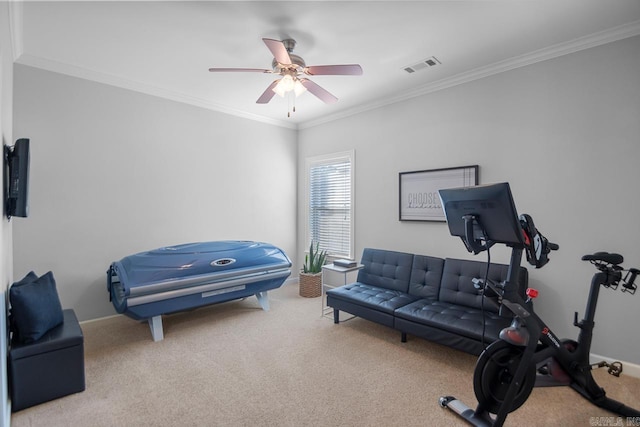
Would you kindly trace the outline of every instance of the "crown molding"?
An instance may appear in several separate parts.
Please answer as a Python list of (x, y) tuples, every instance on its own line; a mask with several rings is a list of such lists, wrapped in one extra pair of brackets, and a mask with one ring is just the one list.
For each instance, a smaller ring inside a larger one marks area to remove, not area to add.
[(507, 71), (566, 55), (608, 43), (639, 35), (640, 31), (640, 20), (538, 50), (466, 72), (403, 92), (393, 97), (375, 101), (342, 111), (299, 123), (273, 119), (231, 108), (201, 98), (135, 81), (109, 74), (23, 53), (22, 2), (10, 2), (10, 20), (14, 61), (16, 63), (118, 87), (239, 117), (272, 125), (297, 130), (308, 128), (407, 100)]
[(466, 72), (444, 79), (414, 88), (390, 98), (373, 102), (316, 119), (303, 122), (298, 125), (298, 129), (305, 129), (360, 113), (407, 100), (497, 74), (580, 51), (635, 36), (640, 35), (640, 20), (620, 26), (538, 50)]
[(17, 59), (15, 63), (83, 79), (125, 89), (206, 109), (276, 126), (294, 129), (298, 129), (295, 124), (245, 112), (218, 104), (205, 99), (192, 96), (179, 92), (158, 87), (137, 81), (126, 79), (118, 76), (65, 63), (41, 57), (22, 53)]
[(12, 52), (12, 59), (14, 63), (23, 53), (23, 1), (8, 1), (9, 15), (9, 22)]

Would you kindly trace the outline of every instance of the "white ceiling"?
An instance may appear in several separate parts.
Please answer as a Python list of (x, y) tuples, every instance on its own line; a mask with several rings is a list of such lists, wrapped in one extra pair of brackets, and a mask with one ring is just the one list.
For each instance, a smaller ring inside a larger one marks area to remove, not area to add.
[[(596, 45), (640, 34), (640, 0), (498, 0), (450, 1), (253, 1), (193, 1), (21, 2), (11, 4), (16, 62), (123, 87), (286, 127), (302, 128), (364, 110)], [(308, 65), (361, 64), (363, 76), (315, 76), (311, 79), (339, 98), (337, 103), (328, 106), (307, 92), (296, 100), (296, 112), (287, 119), (288, 100), (275, 96), (268, 105), (255, 104), (256, 100), (274, 79), (274, 75), (258, 73), (209, 73), (209, 67), (271, 68), (272, 56), (262, 41), (262, 37), (278, 39), (293, 38), (298, 42), (294, 53), (303, 57)], [(434, 55), (442, 64), (409, 75), (402, 69)]]

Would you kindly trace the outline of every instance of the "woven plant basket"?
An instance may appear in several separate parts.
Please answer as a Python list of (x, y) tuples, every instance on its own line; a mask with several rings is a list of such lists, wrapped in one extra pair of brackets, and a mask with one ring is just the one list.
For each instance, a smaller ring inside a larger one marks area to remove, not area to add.
[(300, 273), (299, 278), (299, 295), (303, 297), (310, 298), (317, 297), (321, 296), (322, 292), (322, 272), (313, 274), (307, 273)]

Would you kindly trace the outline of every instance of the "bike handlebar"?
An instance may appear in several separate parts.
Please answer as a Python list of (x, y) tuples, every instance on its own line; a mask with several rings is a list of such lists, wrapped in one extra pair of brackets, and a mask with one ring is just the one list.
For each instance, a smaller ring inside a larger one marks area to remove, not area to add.
[(629, 269), (627, 274), (623, 280), (623, 286), (622, 291), (631, 293), (632, 295), (635, 294), (637, 287), (634, 283), (637, 276), (640, 270), (634, 268)]
[[(635, 281), (640, 271), (639, 269), (633, 268), (626, 270), (620, 266), (624, 260), (623, 256), (617, 253), (597, 252), (596, 253), (582, 256), (582, 260), (589, 261), (596, 266), (597, 269), (606, 274), (603, 285), (617, 290), (618, 285), (622, 282), (622, 291), (634, 294), (637, 288)], [(545, 266), (549, 261), (548, 254), (552, 251), (559, 250), (559, 245), (550, 241), (537, 229), (531, 216), (527, 214), (523, 214), (519, 216), (519, 222), (522, 230), (523, 244), (527, 260), (532, 265), (538, 268)], [(465, 223), (471, 230), (471, 221)], [(627, 271), (626, 277), (622, 278), (622, 272)]]
[(523, 234), (523, 238), (524, 248), (526, 252), (527, 261), (536, 268), (540, 268), (546, 265), (549, 261), (548, 254), (553, 250), (559, 250), (559, 245), (548, 241), (548, 239), (537, 229), (531, 216), (527, 214), (521, 214), (519, 220)]

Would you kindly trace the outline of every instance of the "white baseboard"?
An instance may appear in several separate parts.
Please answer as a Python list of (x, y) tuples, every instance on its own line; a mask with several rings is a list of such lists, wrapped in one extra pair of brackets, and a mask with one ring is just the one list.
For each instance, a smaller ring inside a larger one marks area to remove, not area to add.
[[(108, 319), (123, 316), (123, 314), (115, 314), (113, 315), (112, 315), (81, 321), (78, 323), (82, 324), (80, 325)], [(299, 279), (300, 278), (297, 277), (293, 278), (289, 278), (282, 284), (285, 285), (296, 285), (299, 283)], [(145, 321), (147, 320), (142, 320)]]
[(116, 315), (111, 315), (98, 318), (81, 321), (79, 321), (80, 326), (81, 325), (83, 324), (92, 323), (98, 321), (109, 319), (111, 318), (123, 316), (122, 314), (114, 314)]
[(0, 426), (5, 427), (10, 427), (11, 423), (11, 401), (7, 399), (6, 406), (6, 412), (3, 420), (0, 420)]
[[(619, 361), (623, 367), (622, 375), (626, 375), (637, 378), (640, 378), (640, 365), (628, 362), (623, 361)], [(590, 359), (592, 363), (597, 363), (601, 361), (605, 361), (608, 363), (612, 363), (616, 361), (616, 360), (608, 357), (595, 354), (591, 353), (590, 355)]]
[[(640, 365), (629, 362), (620, 361), (623, 366), (623, 375), (628, 375), (635, 378), (640, 378)], [(601, 361), (605, 361), (608, 363), (612, 363), (618, 360), (603, 356), (591, 353), (590, 358), (591, 363), (596, 363)], [(297, 285), (299, 282), (299, 276), (288, 278), (283, 284), (289, 286), (292, 285)], [(122, 316), (122, 314), (115, 314), (117, 315), (108, 316), (95, 319), (88, 320), (80, 322), (80, 324), (84, 324), (102, 320), (114, 317)]]
[(7, 302), (8, 291), (4, 291), (0, 292), (0, 357), (1, 362), (0, 369), (0, 388), (1, 386), (0, 395), (0, 427), (10, 427), (11, 404), (8, 391), (8, 375), (7, 364), (8, 358), (7, 319)]
[(295, 284), (299, 284), (299, 276), (295, 276), (297, 277), (291, 277), (287, 279), (284, 283), (286, 285)]

